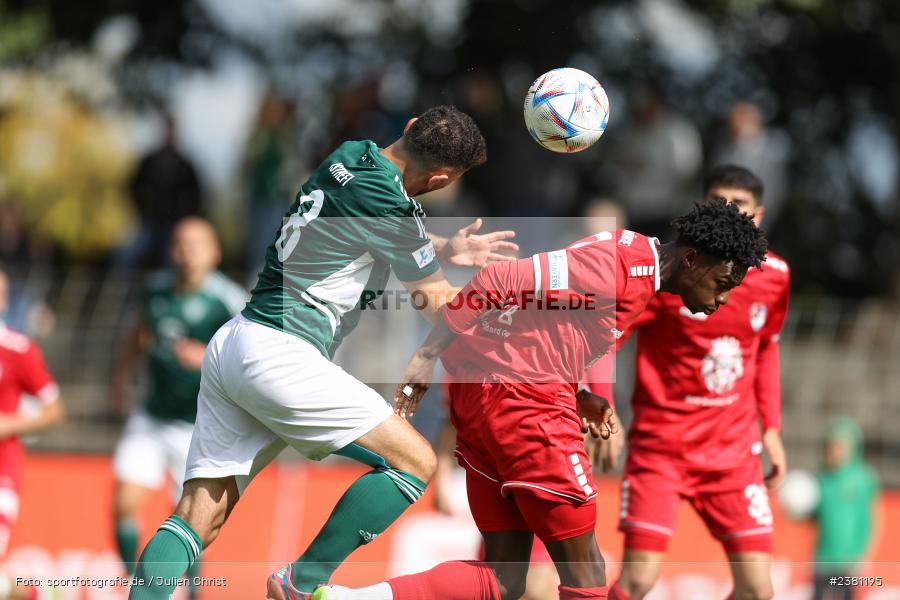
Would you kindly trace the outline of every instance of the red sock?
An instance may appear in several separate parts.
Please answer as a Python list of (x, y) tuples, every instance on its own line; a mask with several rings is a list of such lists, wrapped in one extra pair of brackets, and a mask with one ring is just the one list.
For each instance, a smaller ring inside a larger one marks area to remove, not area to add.
[(398, 577), (388, 580), (393, 592), (394, 600), (501, 600), (498, 584), (493, 570), (486, 563), (474, 561), (453, 561), (440, 564), (428, 571), (411, 575)]
[(632, 600), (632, 598), (616, 584), (609, 590), (609, 600)]
[(559, 585), (559, 596), (560, 600), (575, 600), (586, 599), (607, 600), (608, 596), (609, 588), (606, 586), (590, 588), (577, 588)]

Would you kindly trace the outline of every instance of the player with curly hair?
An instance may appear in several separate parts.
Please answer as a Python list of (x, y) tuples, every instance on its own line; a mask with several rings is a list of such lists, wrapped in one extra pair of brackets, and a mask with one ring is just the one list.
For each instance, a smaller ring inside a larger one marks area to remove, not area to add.
[(422, 208), (411, 196), (443, 188), (486, 159), (485, 143), (473, 119), (451, 106), (439, 106), (409, 121), (401, 138), (383, 150), (371, 141), (347, 141), (326, 158), (301, 188), (268, 249), (265, 264), (247, 307), (213, 335), (203, 359), (196, 423), (187, 460), (183, 495), (174, 512), (162, 525), (141, 556), (129, 597), (133, 600), (169, 599), (182, 573), (197, 560), (202, 549), (212, 543), (250, 480), (288, 445), (315, 461), (337, 452), (373, 467), (346, 491), (323, 528), (300, 558), (275, 572), (267, 582), (268, 597), (278, 600), (302, 600), (357, 548), (378, 536), (421, 496), (437, 462), (430, 446), (409, 424), (395, 415), (379, 394), (331, 362), (339, 344), (357, 325), (365, 300), (382, 293), (392, 270), (417, 300), (416, 306), (432, 321), (438, 317), (438, 308), (458, 291), (445, 278), (438, 261), (481, 266), (495, 260), (512, 260), (496, 251), (518, 248), (507, 240), (513, 232), (475, 235), (480, 219), (448, 240), (425, 233)]
[(751, 218), (723, 200), (702, 203), (674, 222), (679, 237), (661, 247), (657, 240), (628, 230), (598, 233), (563, 249), (508, 263), (496, 263), (480, 271), (443, 310), (442, 318), (410, 361), (396, 395), (398, 414), (411, 414), (430, 382), (438, 356), (455, 381), (450, 387), (450, 416), (457, 430), (457, 458), (466, 472), (470, 508), (485, 541), (485, 562), (448, 562), (424, 573), (399, 577), (361, 591), (327, 585), (313, 595), (314, 600), (511, 600), (522, 596), (534, 535), (542, 539), (560, 575), (560, 600), (608, 597), (604, 565), (595, 537), (597, 490), (582, 435), (605, 439), (619, 428), (607, 400), (578, 387), (589, 364), (612, 349), (658, 291), (676, 294), (692, 313), (711, 314), (727, 302), (731, 289), (740, 284), (749, 269), (760, 267), (767, 249), (766, 239)]

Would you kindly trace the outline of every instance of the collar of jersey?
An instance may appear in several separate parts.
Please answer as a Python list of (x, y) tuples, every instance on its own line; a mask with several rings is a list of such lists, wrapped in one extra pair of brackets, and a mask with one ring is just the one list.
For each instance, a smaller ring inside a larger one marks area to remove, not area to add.
[(369, 153), (377, 163), (402, 179), (402, 174), (400, 170), (396, 165), (381, 154), (381, 150), (374, 141), (368, 140), (369, 149)]

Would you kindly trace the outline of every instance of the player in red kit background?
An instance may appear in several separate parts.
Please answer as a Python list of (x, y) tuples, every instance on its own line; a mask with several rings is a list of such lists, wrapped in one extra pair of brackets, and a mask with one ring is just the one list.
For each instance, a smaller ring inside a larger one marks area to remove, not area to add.
[[(621, 492), (620, 530), (625, 534), (622, 572), (609, 597), (623, 599), (644, 597), (657, 580), (681, 499), (688, 499), (729, 556), (734, 582), (733, 598), (764, 599), (774, 595), (770, 578), (772, 518), (767, 491), (779, 485), (787, 469), (780, 433), (780, 385), (778, 337), (787, 312), (790, 274), (785, 261), (768, 251), (762, 270), (751, 270), (723, 307), (713, 315), (694, 314), (675, 296), (657, 295), (633, 324), (638, 336), (635, 390), (632, 399), (634, 418), (628, 434), (628, 451)], [(705, 200), (730, 202), (759, 223), (763, 215), (761, 181), (748, 170), (728, 164), (711, 170), (705, 182)], [(621, 435), (601, 444), (605, 467), (615, 462), (621, 446)], [(765, 479), (759, 457), (764, 448), (773, 467)], [(591, 386), (594, 392), (611, 398), (611, 385)]]
[[(24, 452), (19, 436), (36, 432), (61, 422), (65, 416), (57, 386), (47, 369), (39, 348), (26, 336), (7, 327), (1, 319), (8, 307), (9, 281), (5, 271), (0, 264), (0, 560), (5, 559), (12, 526), (18, 516), (19, 506), (19, 488), (22, 462)], [(14, 589), (4, 573), (0, 573), (0, 590), (6, 591), (2, 597), (25, 598), (36, 592), (32, 589)], [(40, 409), (30, 414), (24, 415), (19, 412), (21, 398), (24, 393), (39, 399)]]
[(455, 382), (450, 387), (451, 418), (457, 430), (457, 458), (467, 473), (467, 488), (471, 512), (485, 542), (485, 562), (450, 562), (420, 574), (400, 577), (361, 591), (331, 585), (316, 591), (314, 600), (508, 600), (522, 596), (534, 535), (543, 541), (560, 574), (560, 600), (608, 597), (603, 562), (595, 537), (597, 493), (583, 436), (606, 437), (616, 430), (616, 420), (606, 400), (578, 387), (587, 365), (610, 350), (659, 290), (675, 294), (691, 311), (707, 315), (714, 313), (751, 268), (760, 266), (766, 251), (765, 237), (750, 218), (723, 201), (704, 203), (674, 222), (679, 234), (677, 241), (660, 246), (657, 240), (628, 230), (599, 233), (563, 249), (508, 263), (489, 266), (477, 274), (443, 310), (443, 316), (411, 360), (398, 388), (396, 411), (402, 415), (411, 414), (429, 384), (439, 354)]

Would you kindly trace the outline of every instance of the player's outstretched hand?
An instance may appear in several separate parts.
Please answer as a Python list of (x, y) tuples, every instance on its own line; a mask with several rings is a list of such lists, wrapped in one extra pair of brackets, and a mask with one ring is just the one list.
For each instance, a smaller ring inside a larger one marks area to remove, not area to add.
[(771, 469), (765, 478), (765, 482), (768, 489), (773, 490), (779, 487), (787, 474), (786, 455), (781, 436), (780, 431), (776, 429), (767, 429), (763, 434), (762, 440), (764, 449), (771, 465)]
[(515, 232), (510, 230), (500, 231), (483, 234), (475, 234), (483, 226), (483, 219), (477, 218), (473, 223), (457, 231), (453, 236), (449, 238), (442, 252), (445, 261), (458, 266), (471, 266), (482, 267), (493, 262), (515, 260), (514, 256), (499, 253), (503, 251), (516, 252), (520, 249), (517, 244), (507, 241), (515, 236)]
[(576, 399), (577, 413), (581, 421), (582, 433), (589, 433), (593, 439), (607, 439), (619, 429), (616, 415), (608, 400), (585, 389), (578, 391)]
[(395, 413), (404, 419), (414, 415), (419, 402), (431, 385), (434, 370), (437, 357), (426, 357), (418, 350), (412, 357), (407, 365), (405, 372), (395, 391)]

